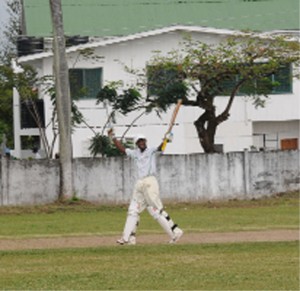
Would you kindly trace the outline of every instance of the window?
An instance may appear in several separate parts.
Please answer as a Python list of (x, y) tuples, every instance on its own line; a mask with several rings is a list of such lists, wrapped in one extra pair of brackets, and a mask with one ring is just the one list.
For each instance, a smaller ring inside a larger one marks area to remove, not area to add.
[(272, 93), (276, 94), (277, 93), (292, 93), (292, 64), (288, 64), (283, 66), (277, 71), (277, 72), (270, 77), (271, 78), (273, 82), (278, 82), (278, 86), (275, 86), (272, 91)]
[[(275, 94), (288, 93), (292, 93), (292, 64), (285, 64), (280, 67), (278, 71), (271, 75), (263, 79), (252, 82), (247, 82), (239, 89), (238, 95), (244, 95), (248, 93), (256, 91), (257, 94)], [(224, 91), (223, 92), (224, 95), (230, 95), (231, 91), (235, 85), (239, 80), (239, 76), (235, 75), (231, 79), (223, 81), (221, 85)]]
[(102, 68), (96, 68), (94, 69), (70, 69), (69, 73), (70, 89), (72, 99), (95, 99), (98, 93), (101, 88), (102, 78)]
[(24, 150), (31, 150), (35, 147), (40, 148), (40, 137), (38, 136), (21, 136), (21, 149)]
[(40, 125), (40, 127), (44, 128), (45, 126), (44, 106), (44, 102), (41, 98), (37, 100), (33, 101), (26, 100), (28, 101), (23, 101), (21, 104), (21, 113), (20, 111), (21, 117), (21, 128), (38, 128), (38, 122)]

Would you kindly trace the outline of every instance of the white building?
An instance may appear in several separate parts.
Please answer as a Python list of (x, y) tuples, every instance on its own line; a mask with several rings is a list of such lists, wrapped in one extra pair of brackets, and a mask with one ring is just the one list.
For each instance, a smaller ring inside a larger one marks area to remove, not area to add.
[[(134, 69), (144, 69), (156, 50), (165, 53), (178, 48), (182, 45), (183, 37), (187, 32), (194, 39), (211, 44), (219, 42), (237, 32), (231, 30), (186, 26), (172, 26), (161, 29), (126, 36), (95, 40), (86, 44), (71, 47), (67, 49), (68, 64), (70, 69), (78, 69), (72, 72), (78, 75), (84, 86), (88, 87), (90, 82), (96, 78), (96, 84), (95, 91), (108, 82), (122, 80), (125, 86), (135, 82), (132, 76), (124, 70), (124, 65)], [(279, 149), (284, 148), (299, 148), (299, 127), (300, 115), (299, 111), (300, 81), (293, 78), (292, 86), (284, 92), (270, 95), (265, 108), (255, 109), (249, 100), (238, 96), (234, 101), (229, 120), (218, 126), (215, 143), (220, 144), (225, 152), (236, 151), (253, 148)], [(181, 107), (174, 129), (174, 141), (167, 146), (166, 154), (188, 154), (202, 151), (193, 122), (201, 115), (201, 108)], [(154, 113), (141, 117), (128, 133), (126, 137), (132, 137), (137, 133), (143, 132), (148, 138), (150, 144), (159, 145), (166, 130), (172, 113), (172, 107), (170, 110), (160, 118)], [(102, 105), (96, 105), (95, 95), (83, 98), (76, 102), (88, 125), (96, 132), (101, 132), (110, 110)], [(14, 155), (19, 158), (28, 156), (32, 153), (21, 146), (22, 136), (32, 136), (39, 140), (39, 130), (35, 128), (27, 128), (21, 120), (21, 107), (18, 92), (14, 90), (14, 120), (15, 148)], [(45, 52), (19, 57), (18, 62), (24, 64), (29, 64), (36, 68), (39, 76), (52, 75), (53, 57), (51, 50)], [(88, 148), (93, 131), (83, 123), (73, 131), (73, 149), (74, 157), (90, 156)], [(121, 136), (139, 112), (134, 112), (125, 116), (118, 116), (115, 125), (116, 135)], [(44, 112), (45, 124), (47, 125), (51, 119), (53, 107), (49, 96), (43, 93), (43, 88), (39, 88), (39, 97), (44, 100)], [(93, 49), (95, 54), (102, 57), (98, 59), (84, 58), (80, 53), (81, 49)], [(217, 110), (221, 111), (226, 105), (228, 97), (221, 96), (216, 98)], [(47, 138), (52, 139), (52, 127), (46, 127)]]

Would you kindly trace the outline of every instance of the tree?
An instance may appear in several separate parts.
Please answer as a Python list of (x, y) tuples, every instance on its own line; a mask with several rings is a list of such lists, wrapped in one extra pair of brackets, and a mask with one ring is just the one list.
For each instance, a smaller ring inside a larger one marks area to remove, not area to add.
[[(250, 33), (230, 38), (216, 45), (212, 45), (187, 39), (182, 50), (172, 51), (165, 55), (158, 53), (154, 56), (145, 72), (139, 89), (147, 88), (148, 94), (145, 100), (153, 107), (166, 111), (170, 105), (176, 103), (178, 99), (182, 99), (182, 105), (202, 108), (202, 112), (198, 119), (194, 122), (198, 135), (200, 143), (206, 153), (211, 153), (216, 151), (214, 144), (215, 135), (218, 126), (229, 118), (232, 105), (236, 96), (240, 94), (252, 98), (254, 106), (264, 106), (265, 100), (276, 86), (280, 86), (280, 82), (286, 77), (282, 76), (279, 82), (272, 79), (272, 75), (279, 74), (285, 67), (294, 65), (295, 72), (299, 72), (299, 42), (292, 41), (282, 37), (272, 38), (263, 38)], [(226, 107), (216, 111), (215, 96), (229, 96)]]
[(2, 134), (6, 135), (8, 147), (13, 147), (13, 100), (12, 98), (13, 94), (14, 76), (13, 72), (11, 68), (11, 61), (12, 57), (16, 55), (16, 40), (20, 30), (20, 25), (19, 18), (21, 9), (20, 1), (16, 0), (7, 0), (6, 4), (9, 15), (9, 21), (4, 30), (4, 37), (1, 41), (0, 62), (0, 143), (2, 138)]
[(37, 98), (36, 94), (33, 89), (37, 80), (36, 74), (35, 70), (31, 66), (23, 65), (18, 72), (14, 72), (14, 70), (11, 65), (4, 64), (0, 66), (0, 133), (4, 133), (7, 138), (7, 143), (9, 147), (13, 147), (13, 102), (12, 98), (13, 92), (13, 88), (16, 88), (20, 94), (23, 98), (23, 100), (27, 100), (26, 105), (31, 101)]
[(7, 10), (9, 14), (9, 19), (8, 23), (5, 27), (4, 32), (4, 37), (1, 41), (2, 51), (0, 52), (1, 60), (5, 62), (5, 63), (17, 55), (17, 37), (20, 35), (25, 35), (26, 33), (24, 14), (23, 5), (23, 0), (7, 0), (6, 2)]
[[(36, 123), (37, 127), (39, 128), (40, 134), (46, 155), (47, 158), (49, 159), (53, 158), (54, 154), (54, 149), (57, 139), (59, 136), (59, 131), (57, 111), (56, 90), (54, 82), (54, 76), (44, 76), (38, 79), (38, 84), (42, 84), (46, 87), (42, 94), (46, 94), (50, 96), (50, 98), (52, 105), (52, 111), (51, 118), (48, 122), (45, 127), (39, 121), (41, 118), (38, 111), (34, 110), (30, 111), (31, 117), (32, 115)], [(82, 114), (77, 106), (73, 100), (71, 100), (71, 123), (72, 129), (78, 125), (82, 123), (86, 123)], [(52, 132), (53, 136), (51, 141), (46, 133), (47, 128), (52, 128)], [(34, 100), (30, 100), (26, 99), (25, 101), (29, 101), (33, 108), (35, 104)]]
[[(231, 38), (226, 41), (215, 46), (201, 43), (189, 43), (186, 48), (186, 53), (181, 60), (181, 62), (176, 62), (179, 74), (187, 84), (188, 89), (192, 88), (196, 94), (196, 99), (192, 101), (188, 98), (187, 94), (182, 96), (183, 105), (200, 107), (204, 111), (194, 123), (198, 134), (199, 140), (205, 152), (208, 153), (215, 152), (214, 141), (217, 128), (220, 124), (228, 119), (230, 115), (230, 111), (235, 98), (239, 93), (252, 98), (255, 106), (264, 106), (265, 99), (279, 83), (272, 80), (271, 76), (276, 73), (280, 72), (281, 67), (300, 61), (297, 52), (299, 45), (280, 38), (269, 40), (250, 36), (245, 38)], [(221, 109), (219, 114), (216, 113), (216, 107), (214, 103), (215, 97), (222, 95), (229, 95), (227, 104), (225, 108)], [(166, 58), (164, 59), (158, 59), (158, 64), (162, 65), (170, 59)], [(194, 85), (198, 82), (198, 88)]]
[[(139, 91), (135, 88), (120, 89), (122, 86), (122, 82), (112, 82), (102, 88), (97, 95), (97, 99), (96, 104), (102, 103), (102, 104), (107, 107), (108, 103), (112, 111), (108, 115), (107, 121), (103, 126), (101, 134), (94, 132), (94, 136), (91, 138), (89, 150), (93, 156), (100, 154), (107, 157), (123, 155), (115, 146), (105, 134), (105, 130), (115, 122), (117, 113), (126, 116), (130, 112), (137, 110), (143, 110), (133, 120), (127, 129), (126, 129), (121, 138), (121, 142), (123, 142), (125, 147), (131, 147), (132, 145), (131, 141), (124, 142), (123, 140), (130, 129), (135, 123), (135, 122), (145, 114), (150, 113), (154, 108), (152, 104), (146, 103)], [(159, 110), (157, 108), (157, 113)]]
[(65, 49), (65, 40), (63, 26), (63, 22), (61, 0), (49, 0), (50, 2), (51, 14), (53, 29), (54, 68), (56, 95), (56, 102), (58, 122), (59, 132), (59, 143), (60, 165), (60, 194), (59, 199), (63, 199), (66, 197), (72, 197), (74, 193), (73, 188), (72, 159), (71, 123), (71, 102), (69, 82), (69, 75)]
[(12, 110), (13, 112), (12, 91), (12, 83), (9, 79), (12, 77), (12, 73), (7, 66), (0, 65), (0, 142), (1, 144), (2, 135), (5, 134), (7, 138), (7, 144), (9, 148), (13, 147), (13, 117)]

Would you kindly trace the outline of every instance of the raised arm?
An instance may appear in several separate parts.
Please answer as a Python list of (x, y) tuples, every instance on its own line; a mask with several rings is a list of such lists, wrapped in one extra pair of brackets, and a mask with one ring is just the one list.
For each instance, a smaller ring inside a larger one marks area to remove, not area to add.
[(108, 135), (111, 139), (116, 147), (120, 152), (124, 154), (126, 153), (126, 149), (120, 141), (116, 139), (114, 134), (113, 129), (109, 129), (108, 131)]

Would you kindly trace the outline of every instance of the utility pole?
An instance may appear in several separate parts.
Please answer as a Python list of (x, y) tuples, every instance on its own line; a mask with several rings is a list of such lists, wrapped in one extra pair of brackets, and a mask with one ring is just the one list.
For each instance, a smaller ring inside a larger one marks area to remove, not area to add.
[(69, 74), (66, 53), (65, 41), (63, 25), (63, 20), (61, 0), (49, 0), (51, 12), (53, 31), (54, 71), (55, 78), (56, 98), (59, 133), (59, 147), (60, 179), (60, 189), (59, 200), (62, 200), (66, 198), (71, 198), (74, 194), (73, 187), (72, 154), (71, 127), (71, 100), (69, 84)]
[(25, 15), (24, 0), (20, 0), (21, 8), (20, 26), (21, 35), (27, 35), (27, 30), (26, 26)]

